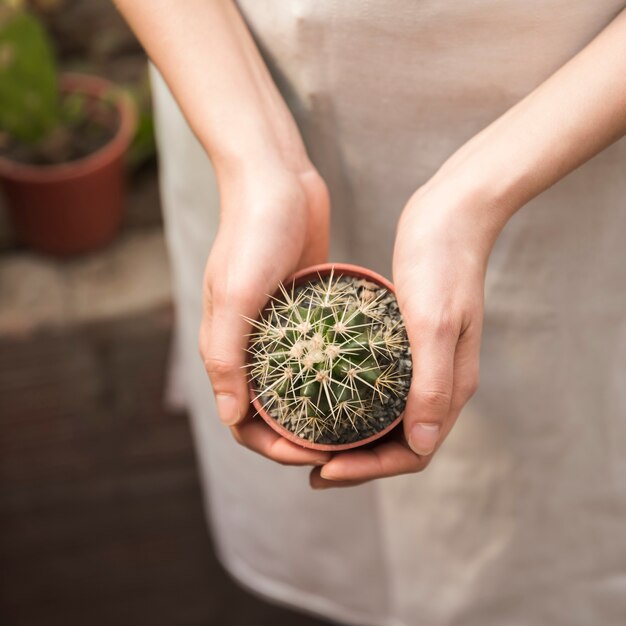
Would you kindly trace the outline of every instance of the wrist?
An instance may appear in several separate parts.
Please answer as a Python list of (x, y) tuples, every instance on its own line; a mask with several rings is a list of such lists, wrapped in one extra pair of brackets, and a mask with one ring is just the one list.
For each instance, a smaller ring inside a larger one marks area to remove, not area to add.
[(291, 138), (279, 139), (270, 129), (257, 126), (252, 128), (248, 127), (245, 132), (240, 128), (226, 137), (220, 138), (213, 137), (209, 140), (203, 141), (203, 145), (210, 158), (219, 180), (235, 175), (240, 176), (256, 175), (269, 170), (283, 170), (295, 173), (308, 170), (312, 167), (303, 144), (300, 140)]
[(490, 250), (506, 223), (526, 201), (521, 196), (512, 165), (505, 168), (506, 172), (500, 172), (500, 167), (490, 167), (487, 161), (474, 154), (466, 155), (459, 151), (444, 164), (436, 174), (415, 193), (407, 206), (407, 210), (420, 210), (424, 212), (428, 206), (429, 217), (435, 229), (463, 230)]
[(240, 96), (235, 102), (225, 99), (217, 105), (210, 119), (204, 118), (207, 125), (199, 130), (200, 140), (217, 170), (243, 170), (254, 169), (265, 163), (294, 171), (309, 168), (310, 164), (299, 130), (290, 112), (272, 84), (267, 84), (262, 97), (256, 89), (244, 96)]
[(504, 208), (495, 190), (486, 185), (482, 185), (475, 177), (456, 175), (436, 176), (416, 191), (407, 204), (403, 212), (399, 228), (410, 231), (417, 248), (425, 250), (434, 248), (456, 253), (462, 258), (463, 262), (484, 270), (495, 241), (508, 220), (508, 210)]

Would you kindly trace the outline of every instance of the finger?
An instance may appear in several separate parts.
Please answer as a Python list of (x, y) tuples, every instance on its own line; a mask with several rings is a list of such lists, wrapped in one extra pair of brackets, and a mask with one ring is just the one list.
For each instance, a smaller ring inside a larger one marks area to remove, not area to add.
[(442, 431), (449, 413), (452, 400), (455, 350), (460, 330), (460, 324), (447, 320), (445, 316), (412, 317), (410, 311), (405, 316), (407, 331), (412, 349), (413, 374), (404, 415), (404, 432), (411, 449), (420, 456), (427, 456), (433, 453), (441, 439)]
[(317, 467), (312, 469), (309, 476), (309, 483), (311, 488), (315, 490), (321, 490), (331, 488), (340, 488), (357, 486), (369, 482), (365, 480), (347, 481), (340, 481), (328, 480), (321, 477), (320, 472), (321, 468)]
[[(224, 228), (220, 232), (207, 266), (203, 304), (203, 317), (199, 338), (201, 355), (214, 392), (219, 416), (223, 423), (230, 425), (236, 424), (246, 416), (249, 404), (249, 397), (245, 369), (247, 344), (250, 325), (246, 318), (256, 318), (267, 298), (267, 294), (274, 291), (280, 278), (271, 272), (258, 276), (258, 263), (248, 258), (255, 252), (251, 246), (246, 246), (233, 257), (232, 245), (228, 245), (233, 236)], [(244, 240), (248, 236), (243, 233), (239, 236)]]
[(232, 425), (242, 420), (246, 415), (249, 405), (249, 395), (245, 369), (247, 337), (250, 327), (244, 316), (252, 317), (251, 312), (255, 310), (247, 295), (238, 292), (223, 297), (215, 303), (210, 325), (205, 326), (207, 334), (204, 358), (204, 365), (211, 382), (220, 418), (225, 424)]
[(408, 446), (406, 442), (400, 439), (387, 441), (368, 449), (359, 449), (338, 453), (327, 463), (321, 468), (320, 475), (323, 479), (333, 481), (364, 481), (403, 474), (418, 472), (426, 467), (428, 460), (415, 454)]
[(479, 384), (480, 347), (481, 337), (482, 317), (479, 315), (473, 320), (465, 331), (460, 335), (455, 352), (454, 359), (453, 389), (449, 415), (443, 427), (441, 435), (440, 442), (447, 436), (464, 406), (475, 393)]
[(272, 430), (262, 419), (253, 417), (246, 419), (239, 424), (231, 427), (231, 431), (236, 440), (242, 445), (276, 462), (287, 465), (322, 465), (330, 460), (331, 454), (327, 452), (308, 449), (297, 445), (291, 442)]
[(206, 371), (210, 379), (216, 401), (219, 416), (223, 423), (232, 425), (242, 420), (248, 410), (249, 400), (245, 370), (245, 354), (246, 342), (249, 326), (243, 315), (249, 314), (252, 306), (245, 295), (233, 292), (230, 296), (220, 295), (213, 299), (211, 317), (203, 320), (200, 332), (200, 349)]
[(481, 317), (477, 316), (477, 321), (472, 321), (468, 327), (460, 336), (456, 348), (454, 359), (453, 391), (451, 401), (451, 412), (460, 411), (462, 408), (478, 389), (480, 377), (480, 349), (482, 324)]

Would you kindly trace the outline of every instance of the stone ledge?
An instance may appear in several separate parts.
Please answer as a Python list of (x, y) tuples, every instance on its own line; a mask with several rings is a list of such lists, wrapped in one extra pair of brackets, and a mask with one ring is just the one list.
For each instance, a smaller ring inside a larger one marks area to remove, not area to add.
[(39, 330), (67, 328), (76, 325), (98, 322), (121, 316), (129, 316), (171, 303), (171, 288), (167, 255), (161, 229), (124, 234), (113, 244), (100, 252), (73, 260), (54, 260), (28, 251), (0, 256), (0, 337), (29, 335)]

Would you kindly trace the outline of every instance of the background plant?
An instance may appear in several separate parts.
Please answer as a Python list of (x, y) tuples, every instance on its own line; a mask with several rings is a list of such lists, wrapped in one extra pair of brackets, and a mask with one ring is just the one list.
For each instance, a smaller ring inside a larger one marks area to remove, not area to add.
[(23, 10), (3, 5), (0, 11), (0, 131), (25, 142), (36, 142), (50, 134), (61, 122), (63, 113), (76, 114), (77, 102), (70, 103), (67, 112), (62, 111), (59, 99), (57, 66), (52, 45), (43, 27), (37, 18)]
[[(72, 151), (68, 147), (72, 135), (98, 134), (98, 130), (88, 121), (94, 105), (90, 106), (88, 98), (79, 93), (63, 93), (60, 89), (59, 68), (54, 45), (39, 15), (27, 9), (24, 2), (0, 0), (0, 149), (17, 143), (28, 149), (19, 153), (34, 155), (33, 161), (60, 161)], [(150, 89), (147, 73), (144, 69), (142, 74), (124, 87), (124, 91), (134, 100), (138, 119), (134, 138), (126, 158), (131, 169), (136, 169), (154, 157), (156, 151)], [(79, 70), (89, 72), (91, 68), (81, 66)]]

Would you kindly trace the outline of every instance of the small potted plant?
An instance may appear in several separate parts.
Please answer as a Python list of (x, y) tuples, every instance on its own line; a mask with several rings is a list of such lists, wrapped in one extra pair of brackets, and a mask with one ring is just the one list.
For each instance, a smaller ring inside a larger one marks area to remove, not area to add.
[(381, 276), (367, 269), (345, 264), (324, 264), (302, 270), (280, 286), (256, 320), (249, 320), (254, 328), (249, 341), (248, 378), (252, 403), (259, 415), (277, 432), (291, 441), (308, 448), (337, 451), (367, 444), (385, 435), (401, 421), (410, 383), (412, 364), (407, 335), (391, 283)]
[(4, 6), (0, 13), (0, 178), (17, 238), (23, 243), (41, 251), (58, 255), (67, 255), (88, 251), (104, 245), (116, 234), (122, 220), (124, 195), (124, 155), (133, 137), (135, 122), (134, 106), (128, 95), (105, 79), (79, 74), (58, 74), (51, 45), (43, 28), (36, 17), (25, 11)]

